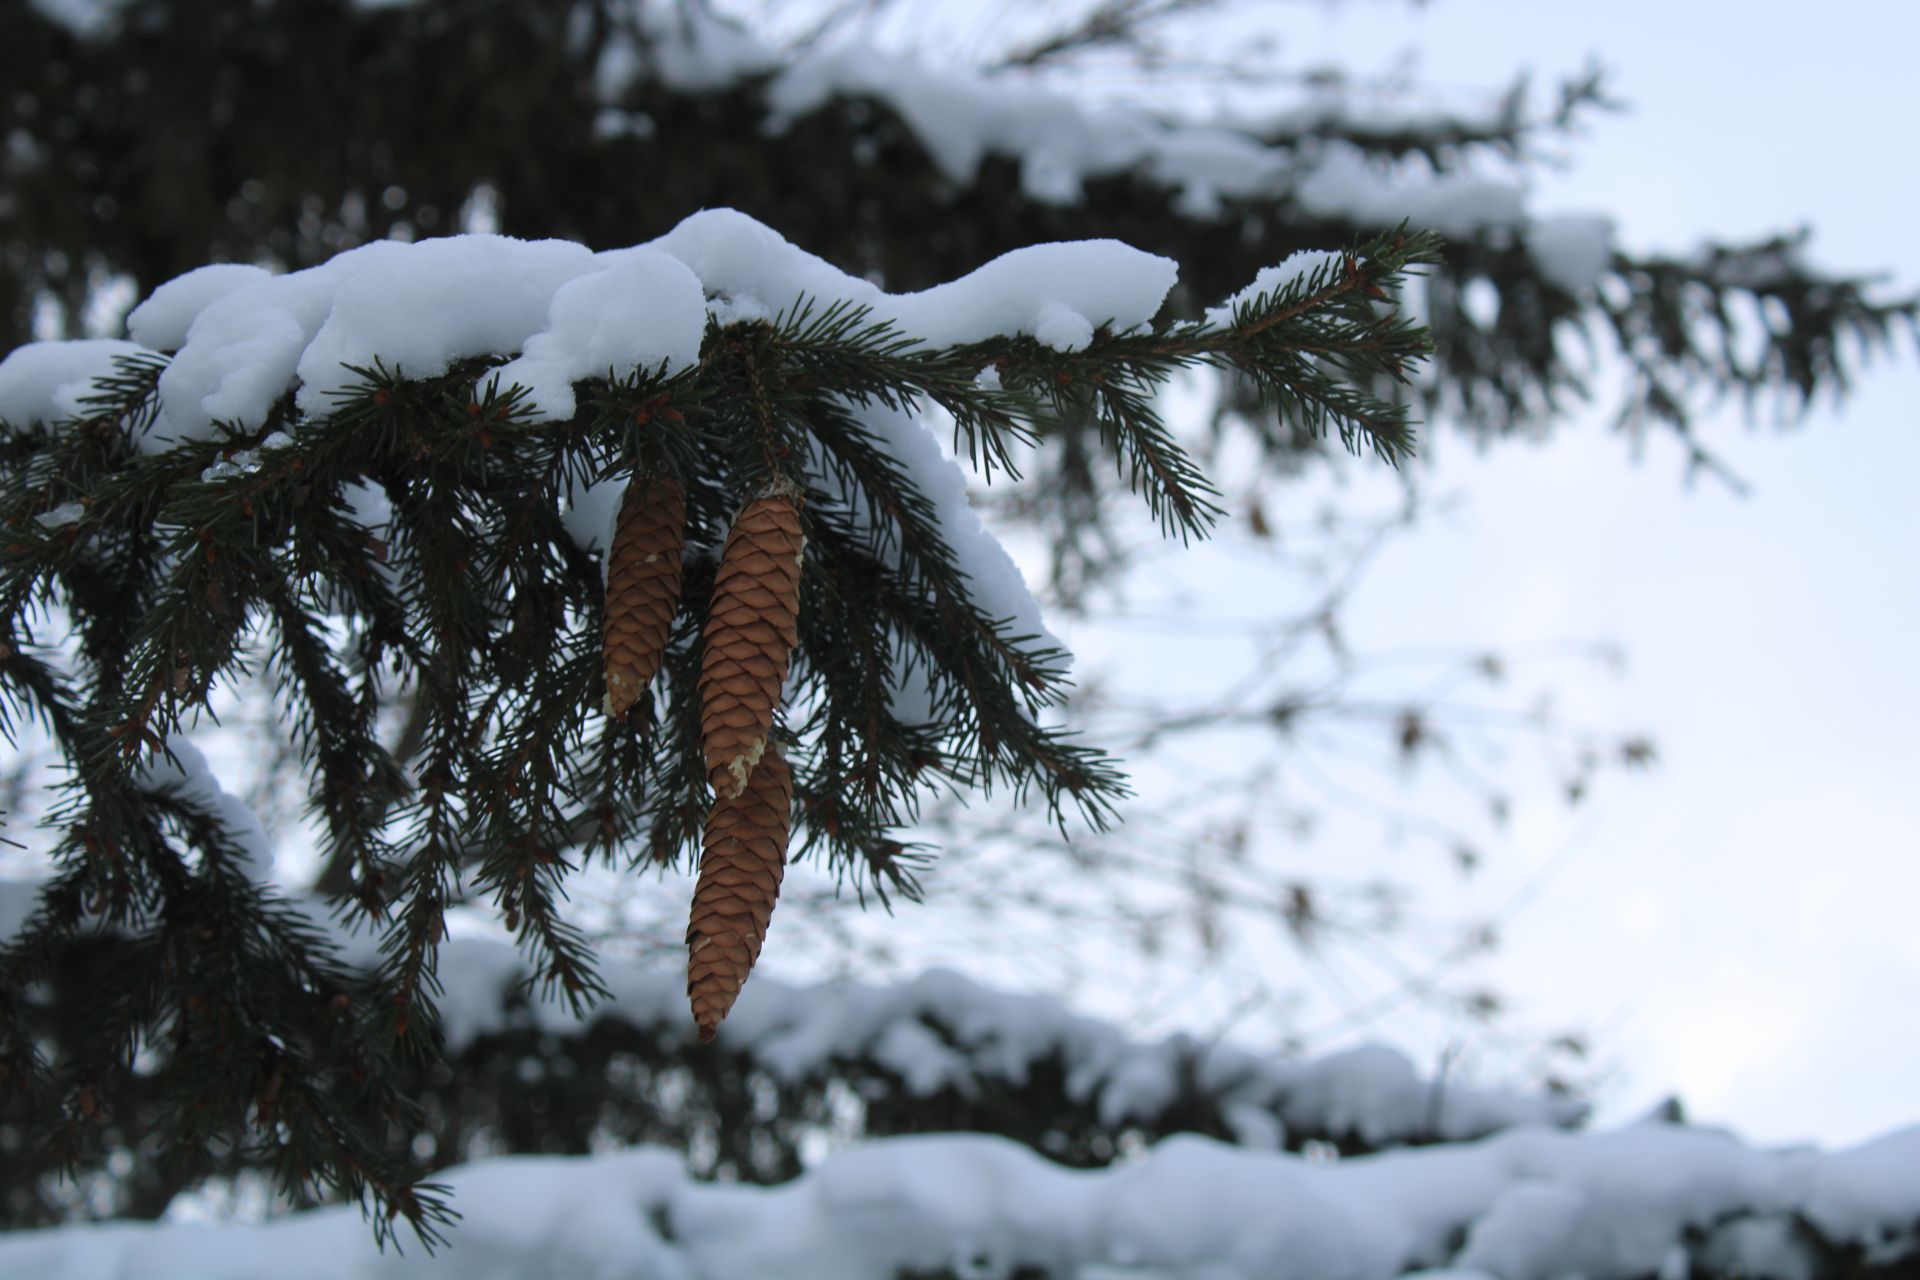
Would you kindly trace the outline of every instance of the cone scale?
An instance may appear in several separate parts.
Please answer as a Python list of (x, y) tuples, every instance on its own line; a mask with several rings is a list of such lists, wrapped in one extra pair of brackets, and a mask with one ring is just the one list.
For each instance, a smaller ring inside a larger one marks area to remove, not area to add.
[(765, 751), (795, 642), (804, 539), (798, 507), (791, 495), (773, 494), (754, 500), (742, 510), (730, 529), (716, 576), (705, 631), (699, 688), (702, 707), (702, 740), (709, 781), (718, 799), (740, 796)]
[(681, 592), (685, 519), (684, 494), (672, 480), (649, 482), (637, 477), (628, 484), (609, 553), (604, 624), (605, 712), (616, 718), (623, 717), (643, 695), (662, 663)]
[(767, 746), (739, 793), (716, 800), (706, 823), (700, 869), (688, 928), (688, 996), (701, 1041), (711, 1041), (736, 1000), (761, 950), (783, 877), (790, 826), (792, 794), (792, 775), (777, 746)]

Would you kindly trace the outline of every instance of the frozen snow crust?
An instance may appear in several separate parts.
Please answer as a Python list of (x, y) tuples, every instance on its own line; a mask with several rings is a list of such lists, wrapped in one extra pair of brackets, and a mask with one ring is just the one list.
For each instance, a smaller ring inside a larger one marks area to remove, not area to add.
[(647, 1280), (896, 1280), (903, 1275), (1070, 1280), (1271, 1280), (1276, 1277), (1493, 1277), (1502, 1280), (1746, 1274), (1787, 1278), (1837, 1274), (1847, 1251), (1879, 1263), (1914, 1257), (1920, 1210), (1920, 1127), (1837, 1153), (1755, 1151), (1715, 1132), (1645, 1125), (1595, 1136), (1526, 1129), (1472, 1144), (1327, 1162), (1241, 1150), (1196, 1137), (1172, 1137), (1127, 1165), (1094, 1172), (1066, 1170), (1005, 1139), (956, 1135), (875, 1140), (841, 1152), (790, 1184), (768, 1188), (690, 1182), (676, 1153), (650, 1148), (590, 1158), (501, 1158), (452, 1169), (444, 1176), (465, 1219), (438, 1255), (377, 1253), (358, 1211), (346, 1208), (306, 1213), (261, 1226), (80, 1226), (0, 1238), (0, 1273), (11, 1276), (152, 1278), (357, 1277), (643, 1277)]

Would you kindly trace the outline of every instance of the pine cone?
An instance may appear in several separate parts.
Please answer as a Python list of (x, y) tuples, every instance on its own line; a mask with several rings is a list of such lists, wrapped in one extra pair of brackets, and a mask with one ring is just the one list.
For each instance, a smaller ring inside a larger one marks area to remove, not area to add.
[(770, 743), (740, 794), (716, 800), (707, 818), (703, 852), (687, 937), (689, 951), (688, 994), (701, 1041), (711, 1041), (738, 996), (760, 952), (783, 876), (792, 798), (792, 775), (777, 746)]
[(710, 781), (718, 797), (739, 795), (765, 748), (796, 640), (800, 574), (804, 545), (799, 512), (790, 495), (770, 495), (749, 503), (732, 523), (717, 572), (707, 621), (700, 681), (703, 746)]
[(609, 553), (604, 618), (605, 711), (612, 717), (621, 717), (640, 699), (661, 665), (681, 592), (685, 512), (684, 494), (672, 480), (645, 481), (637, 476), (627, 487)]

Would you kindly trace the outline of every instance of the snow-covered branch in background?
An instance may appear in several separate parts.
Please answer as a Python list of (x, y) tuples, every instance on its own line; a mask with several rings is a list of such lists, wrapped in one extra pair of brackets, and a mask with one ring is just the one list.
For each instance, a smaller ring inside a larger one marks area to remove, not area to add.
[(467, 1218), (447, 1248), (436, 1255), (377, 1253), (356, 1213), (333, 1208), (262, 1224), (73, 1227), (0, 1238), (0, 1270), (16, 1276), (113, 1275), (122, 1280), (300, 1278), (643, 1276), (656, 1280), (892, 1280), (905, 1276), (974, 1280), (1262, 1280), (1289, 1275), (1375, 1280), (1417, 1275), (1454, 1280), (1549, 1280), (1554, 1277), (1894, 1275), (1920, 1255), (1920, 1128), (1838, 1152), (1753, 1150), (1722, 1134), (1649, 1124), (1594, 1136), (1523, 1130), (1471, 1144), (1330, 1161), (1241, 1151), (1198, 1138), (1169, 1138), (1132, 1163), (1105, 1171), (1068, 1171), (1007, 1140), (966, 1135), (877, 1140), (839, 1153), (796, 1181), (770, 1189), (689, 1181), (678, 1153), (650, 1148), (588, 1158), (495, 1158), (444, 1174)]

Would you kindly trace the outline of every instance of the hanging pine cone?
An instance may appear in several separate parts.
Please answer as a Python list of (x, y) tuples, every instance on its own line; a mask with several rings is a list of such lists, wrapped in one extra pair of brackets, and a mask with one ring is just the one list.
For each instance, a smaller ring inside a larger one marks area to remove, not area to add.
[(716, 576), (706, 627), (700, 681), (703, 746), (710, 782), (719, 798), (739, 795), (765, 748), (797, 635), (799, 586), (804, 540), (798, 508), (791, 495), (775, 494), (756, 499), (741, 511), (730, 529)]
[(760, 952), (783, 876), (792, 798), (792, 775), (777, 746), (769, 743), (741, 793), (716, 800), (707, 818), (700, 869), (688, 931), (688, 995), (701, 1041), (710, 1041), (736, 1000)]
[(604, 618), (605, 711), (612, 717), (621, 717), (640, 699), (661, 665), (681, 592), (685, 512), (684, 494), (672, 480), (645, 481), (637, 476), (627, 487), (609, 553)]

